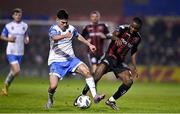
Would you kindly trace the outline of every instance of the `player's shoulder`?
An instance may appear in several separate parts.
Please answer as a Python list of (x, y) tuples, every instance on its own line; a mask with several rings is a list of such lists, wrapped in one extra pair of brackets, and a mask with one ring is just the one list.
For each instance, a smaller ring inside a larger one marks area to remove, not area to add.
[(29, 25), (25, 22), (23, 21), (22, 21), (21, 20), (21, 24), (27, 26)]
[(83, 28), (84, 29), (92, 27), (92, 23), (86, 25), (84, 25)]
[(72, 25), (68, 25), (68, 30), (73, 31), (77, 31), (77, 29)]
[(141, 40), (142, 38), (140, 32), (135, 33), (137, 34), (137, 38), (138, 36)]
[(58, 25), (56, 24), (54, 24), (50, 26), (50, 29), (54, 28), (58, 28)]
[(106, 26), (106, 24), (104, 23), (100, 23), (97, 25)]
[(142, 38), (139, 32), (137, 32), (134, 36), (136, 42), (141, 42)]
[(50, 26), (49, 31), (54, 30), (58, 30), (59, 28), (57, 24), (54, 24)]
[(127, 29), (131, 26), (128, 24), (124, 24), (122, 25), (118, 25), (118, 28), (121, 29)]
[[(15, 22), (13, 21), (9, 22), (4, 26), (12, 26), (18, 23)], [(27, 27), (28, 25), (26, 22), (22, 21), (18, 24), (20, 24), (20, 26), (24, 26)]]
[(28, 24), (26, 22), (22, 21), (20, 22), (20, 26), (24, 28), (25, 29), (29, 28), (28, 27)]
[(108, 24), (106, 23), (99, 23), (99, 27), (100, 26), (108, 27)]
[(74, 26), (69, 24), (68, 27), (70, 29), (75, 29), (75, 27)]
[(129, 29), (129, 25), (127, 24), (123, 24), (125, 25), (120, 25), (116, 26), (116, 29), (114, 30), (121, 32), (125, 31)]
[(5, 27), (9, 27), (13, 25), (15, 23), (12, 21), (7, 23), (6, 22)]

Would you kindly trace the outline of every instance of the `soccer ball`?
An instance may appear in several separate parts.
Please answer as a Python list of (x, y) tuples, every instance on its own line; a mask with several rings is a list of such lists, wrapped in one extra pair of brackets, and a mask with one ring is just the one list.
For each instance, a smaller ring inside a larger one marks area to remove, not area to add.
[(86, 95), (82, 95), (78, 97), (76, 103), (77, 103), (77, 107), (84, 109), (86, 109), (90, 107), (91, 103), (90, 97)]

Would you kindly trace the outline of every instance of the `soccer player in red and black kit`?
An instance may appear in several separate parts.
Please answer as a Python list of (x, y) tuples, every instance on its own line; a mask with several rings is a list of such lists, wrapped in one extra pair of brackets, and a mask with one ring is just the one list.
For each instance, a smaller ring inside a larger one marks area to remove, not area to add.
[(82, 32), (82, 36), (86, 38), (91, 44), (95, 45), (97, 50), (93, 54), (90, 50), (89, 52), (91, 68), (92, 73), (94, 73), (96, 69), (98, 61), (100, 58), (104, 53), (104, 45), (105, 40), (109, 38), (110, 36), (109, 31), (107, 25), (106, 25), (103, 23), (99, 23), (100, 17), (100, 13), (97, 11), (93, 11), (90, 13), (90, 17), (91, 23), (88, 25), (86, 25)]
[[(127, 92), (132, 85), (133, 83), (133, 77), (138, 77), (138, 75), (136, 67), (136, 56), (138, 48), (139, 43), (141, 42), (141, 38), (139, 32), (137, 32), (141, 29), (142, 23), (141, 19), (137, 17), (135, 17), (130, 24), (131, 25), (124, 25), (118, 26), (116, 30), (113, 33), (112, 40), (109, 46), (108, 50), (104, 56), (103, 56), (101, 61), (96, 70), (94, 76), (95, 83), (97, 83), (105, 73), (112, 71), (113, 71), (117, 79), (120, 79), (123, 83), (119, 86), (118, 90), (104, 103), (109, 106), (115, 110), (118, 110), (118, 106), (117, 108), (115, 101)], [(125, 57), (130, 49), (131, 53), (131, 58), (132, 66), (130, 67), (124, 63), (125, 59)], [(84, 94), (85, 96), (89, 89), (87, 85), (86, 85), (82, 92), (83, 96)]]

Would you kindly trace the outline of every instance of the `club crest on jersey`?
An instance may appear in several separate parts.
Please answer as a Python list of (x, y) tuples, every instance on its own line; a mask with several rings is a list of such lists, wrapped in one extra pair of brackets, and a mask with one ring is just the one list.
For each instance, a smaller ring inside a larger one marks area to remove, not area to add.
[(93, 27), (89, 27), (88, 29), (87, 27), (88, 31), (92, 31), (93, 29)]
[(98, 30), (102, 31), (103, 30), (103, 26), (98, 26)]
[(14, 27), (12, 25), (11, 30), (14, 30)]
[(133, 45), (129, 43), (124, 39), (121, 39), (121, 43), (128, 46), (130, 49)]
[(58, 31), (58, 35), (61, 35), (61, 33), (62, 32)]
[(22, 30), (25, 31), (25, 27), (23, 27)]

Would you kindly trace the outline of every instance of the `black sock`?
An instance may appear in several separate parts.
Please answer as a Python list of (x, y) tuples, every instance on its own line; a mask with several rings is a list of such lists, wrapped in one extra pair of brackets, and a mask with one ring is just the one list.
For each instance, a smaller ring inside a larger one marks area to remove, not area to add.
[(52, 101), (54, 93), (55, 93), (55, 90), (54, 89), (50, 89), (49, 87), (48, 92), (48, 100), (51, 101)]
[(54, 94), (55, 92), (55, 90), (50, 88), (48, 89), (48, 93)]
[(89, 90), (89, 88), (87, 84), (86, 84), (82, 92), (83, 95), (86, 95)]
[(132, 85), (128, 86), (124, 84), (123, 83), (115, 93), (113, 96), (114, 99), (116, 100), (128, 91), (131, 86)]
[(11, 86), (9, 85), (13, 82), (14, 78), (14, 77), (11, 71), (10, 71), (6, 78), (4, 83), (8, 86)]

